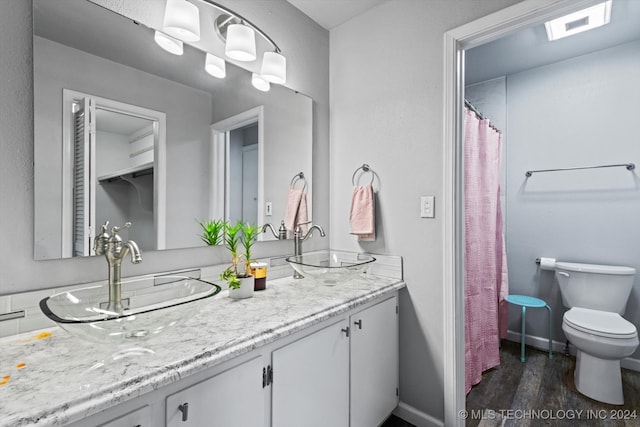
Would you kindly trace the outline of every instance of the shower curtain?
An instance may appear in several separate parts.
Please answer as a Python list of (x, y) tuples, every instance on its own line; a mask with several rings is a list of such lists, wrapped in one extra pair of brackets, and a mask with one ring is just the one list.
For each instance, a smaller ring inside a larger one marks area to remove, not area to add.
[(508, 292), (508, 282), (500, 196), (500, 181), (502, 134), (491, 127), (488, 120), (479, 119), (473, 111), (465, 108), (464, 167), (464, 210), (465, 232), (465, 392), (469, 392), (472, 386), (481, 382), (483, 371), (499, 365), (499, 339), (506, 336), (506, 302), (504, 298)]

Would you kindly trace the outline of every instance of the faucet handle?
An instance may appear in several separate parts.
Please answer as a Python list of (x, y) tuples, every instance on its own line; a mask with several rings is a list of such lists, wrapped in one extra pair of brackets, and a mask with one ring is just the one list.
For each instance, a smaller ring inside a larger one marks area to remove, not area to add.
[(130, 228), (132, 224), (131, 222), (127, 222), (122, 226), (120, 227), (116, 226), (112, 227), (111, 234), (114, 235), (123, 229)]
[(105, 252), (105, 245), (110, 236), (107, 231), (109, 221), (107, 220), (101, 227), (100, 233), (96, 236), (94, 240), (94, 244), (93, 248), (96, 255), (103, 255)]

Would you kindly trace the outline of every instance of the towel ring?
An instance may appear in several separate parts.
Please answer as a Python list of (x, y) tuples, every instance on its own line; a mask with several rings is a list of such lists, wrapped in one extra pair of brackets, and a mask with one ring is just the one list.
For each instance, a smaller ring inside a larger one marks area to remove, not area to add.
[(367, 172), (371, 173), (371, 180), (369, 184), (370, 185), (372, 185), (374, 180), (375, 174), (375, 172), (371, 169), (369, 165), (365, 163), (365, 164), (356, 169), (352, 176), (352, 183), (355, 187), (356, 183), (355, 179), (358, 172), (358, 171), (362, 169), (362, 173), (366, 173)]
[(299, 172), (298, 174), (295, 174), (291, 181), (290, 186), (292, 188), (294, 187), (296, 182), (299, 180), (303, 181), (303, 191), (305, 190), (307, 186), (307, 182), (303, 172)]

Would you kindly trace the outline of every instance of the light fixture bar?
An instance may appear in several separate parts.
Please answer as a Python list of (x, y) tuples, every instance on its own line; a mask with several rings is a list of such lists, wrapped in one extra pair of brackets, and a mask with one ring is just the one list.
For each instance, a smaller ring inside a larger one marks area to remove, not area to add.
[(242, 16), (223, 6), (213, 1), (209, 0), (201, 0), (213, 6), (219, 10), (233, 17), (238, 19), (245, 25), (251, 28), (273, 46), (276, 53), (281, 53), (281, 50), (277, 44), (262, 30), (257, 26), (247, 19)]

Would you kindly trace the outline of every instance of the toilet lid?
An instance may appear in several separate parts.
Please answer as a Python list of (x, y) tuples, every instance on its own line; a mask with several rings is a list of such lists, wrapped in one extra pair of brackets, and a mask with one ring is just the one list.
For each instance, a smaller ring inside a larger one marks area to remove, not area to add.
[(623, 318), (617, 313), (575, 307), (564, 313), (564, 319), (566, 323), (578, 330), (595, 335), (613, 338), (632, 338), (637, 335), (637, 331), (634, 325)]

